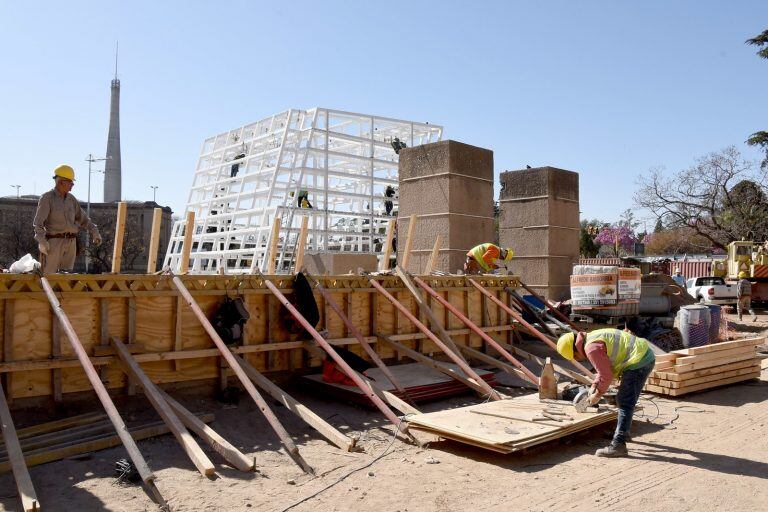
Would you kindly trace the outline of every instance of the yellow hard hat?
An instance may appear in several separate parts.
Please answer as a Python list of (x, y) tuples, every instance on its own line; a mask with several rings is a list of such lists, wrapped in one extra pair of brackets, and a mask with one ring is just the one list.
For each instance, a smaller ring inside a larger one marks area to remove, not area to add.
[(557, 344), (557, 350), (565, 359), (570, 360), (574, 360), (574, 347), (575, 337), (574, 333), (570, 332), (563, 335), (559, 337)]
[(509, 261), (513, 258), (514, 254), (514, 251), (510, 248), (506, 248), (506, 254), (504, 258), (504, 261)]
[(740, 271), (738, 275), (738, 276), (740, 279), (744, 279), (748, 277), (748, 276), (747, 272), (743, 271)]
[(54, 177), (59, 177), (67, 179), (71, 181), (75, 181), (75, 175), (74, 171), (72, 167), (68, 165), (59, 165), (54, 171)]

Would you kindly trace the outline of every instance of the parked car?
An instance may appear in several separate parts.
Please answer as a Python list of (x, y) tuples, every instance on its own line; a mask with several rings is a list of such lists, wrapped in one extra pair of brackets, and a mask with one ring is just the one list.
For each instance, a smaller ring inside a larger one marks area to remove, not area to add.
[(709, 304), (726, 305), (735, 304), (737, 300), (736, 284), (727, 284), (722, 277), (715, 277), (709, 276), (707, 277), (698, 277), (689, 279), (686, 284), (688, 293), (697, 300), (705, 304)]

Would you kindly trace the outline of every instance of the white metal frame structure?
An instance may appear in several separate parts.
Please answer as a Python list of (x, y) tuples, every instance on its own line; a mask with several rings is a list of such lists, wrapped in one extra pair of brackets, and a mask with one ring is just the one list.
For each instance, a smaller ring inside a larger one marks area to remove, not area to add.
[[(267, 256), (273, 221), (277, 215), (281, 220), (275, 268), (278, 273), (290, 271), (297, 243), (301, 216), (310, 216), (306, 251), (380, 253), (385, 239), (385, 226), (392, 217), (386, 215), (384, 193), (388, 185), (396, 187), (398, 182), (398, 156), (391, 143), (397, 138), (409, 147), (442, 140), (442, 126), (322, 108), (308, 110), (291, 109), (207, 139), (203, 144), (186, 209), (196, 213), (189, 267), (193, 273), (214, 273), (222, 269), (229, 273), (251, 272), (257, 267), (264, 271), (268, 268)], [(182, 219), (174, 224), (164, 264), (176, 269), (181, 255), (185, 223)], [(304, 195), (310, 204), (297, 204)]]

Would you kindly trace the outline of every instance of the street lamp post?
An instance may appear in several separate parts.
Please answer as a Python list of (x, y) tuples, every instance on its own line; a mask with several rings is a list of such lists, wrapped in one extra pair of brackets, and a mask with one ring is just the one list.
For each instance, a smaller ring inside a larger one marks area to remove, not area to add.
[(21, 198), (20, 197), (20, 189), (21, 185), (9, 185), (13, 188), (16, 188), (17, 195), (17, 199)]
[(153, 189), (153, 202), (157, 203), (156, 202), (156, 192), (159, 187), (154, 185), (149, 187), (152, 189)]
[[(91, 191), (91, 176), (92, 172), (104, 172), (101, 170), (92, 170), (92, 162), (105, 161), (112, 157), (100, 158), (94, 158), (92, 154), (89, 154), (86, 160), (88, 163), (88, 180), (87, 203), (87, 215), (90, 220), (90, 209), (91, 201), (90, 197)], [(86, 231), (85, 250), (85, 272), (88, 273), (89, 267), (89, 258), (90, 233)]]

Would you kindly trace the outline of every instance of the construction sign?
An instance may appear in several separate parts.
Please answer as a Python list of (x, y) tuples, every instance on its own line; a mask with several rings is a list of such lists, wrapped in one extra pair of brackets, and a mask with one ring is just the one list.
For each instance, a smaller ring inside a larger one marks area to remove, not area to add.
[(641, 272), (639, 268), (618, 268), (618, 299), (622, 301), (639, 301), (641, 294)]
[(595, 274), (573, 275), (570, 277), (571, 299), (572, 306), (585, 306), (616, 305), (618, 298), (618, 274)]

